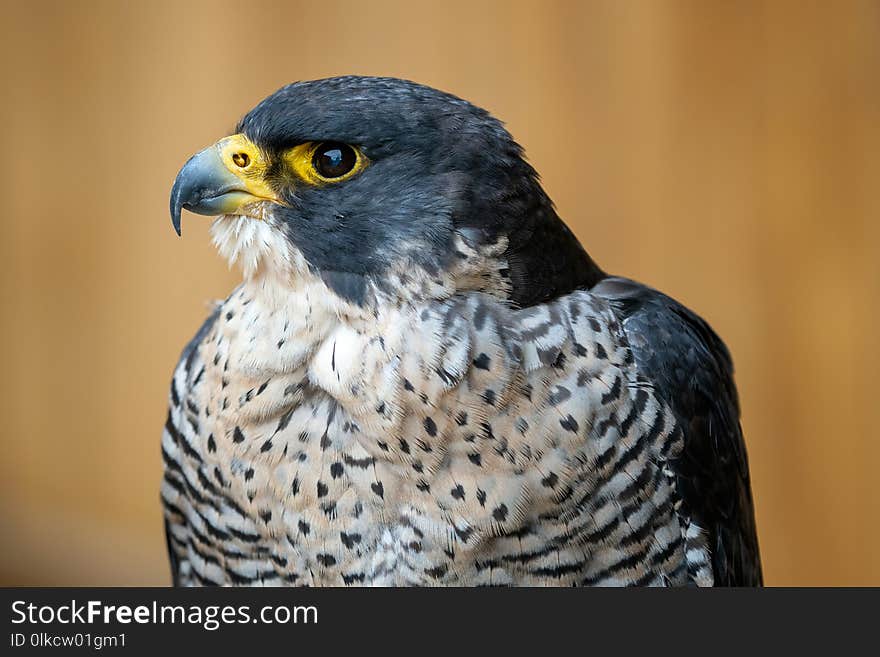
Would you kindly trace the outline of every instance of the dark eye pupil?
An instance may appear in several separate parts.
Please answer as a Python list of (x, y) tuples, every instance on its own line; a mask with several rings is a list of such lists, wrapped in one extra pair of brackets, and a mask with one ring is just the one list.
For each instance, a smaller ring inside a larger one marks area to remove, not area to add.
[(321, 144), (315, 152), (313, 159), (313, 164), (317, 172), (325, 178), (338, 178), (350, 172), (354, 167), (357, 159), (354, 150), (348, 145), (332, 142)]

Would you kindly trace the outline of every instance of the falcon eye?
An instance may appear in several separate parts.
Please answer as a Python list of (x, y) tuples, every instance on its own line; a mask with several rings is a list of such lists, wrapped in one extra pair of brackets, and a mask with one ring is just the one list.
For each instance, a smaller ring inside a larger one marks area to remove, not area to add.
[(340, 178), (352, 171), (358, 161), (357, 154), (351, 146), (336, 142), (321, 143), (315, 150), (312, 159), (312, 165), (319, 176), (330, 180)]
[(250, 158), (248, 154), (241, 152), (237, 152), (232, 155), (232, 159), (235, 165), (241, 168), (246, 168), (250, 163)]
[(287, 150), (282, 156), (289, 172), (301, 181), (311, 186), (322, 186), (329, 183), (340, 183), (356, 175), (370, 164), (369, 159), (358, 147), (335, 141), (305, 141)]

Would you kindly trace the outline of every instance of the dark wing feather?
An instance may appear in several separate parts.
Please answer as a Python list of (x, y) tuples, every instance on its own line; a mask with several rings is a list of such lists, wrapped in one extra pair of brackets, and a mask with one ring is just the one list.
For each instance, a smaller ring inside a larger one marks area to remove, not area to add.
[(762, 584), (762, 573), (755, 525), (747, 456), (739, 419), (740, 414), (731, 358), (724, 344), (705, 321), (676, 301), (657, 291), (627, 279), (607, 278), (593, 288), (592, 292), (609, 300), (621, 320), (639, 369), (654, 385), (658, 394), (672, 409), (684, 431), (684, 453), (672, 464), (682, 505), (680, 512), (708, 531), (715, 586), (758, 586)]

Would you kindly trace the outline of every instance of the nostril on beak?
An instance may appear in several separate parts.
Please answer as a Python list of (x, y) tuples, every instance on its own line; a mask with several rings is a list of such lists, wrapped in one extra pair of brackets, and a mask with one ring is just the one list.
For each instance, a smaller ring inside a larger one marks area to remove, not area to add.
[(241, 168), (246, 168), (250, 163), (250, 158), (248, 154), (240, 152), (233, 154), (232, 159), (235, 165)]

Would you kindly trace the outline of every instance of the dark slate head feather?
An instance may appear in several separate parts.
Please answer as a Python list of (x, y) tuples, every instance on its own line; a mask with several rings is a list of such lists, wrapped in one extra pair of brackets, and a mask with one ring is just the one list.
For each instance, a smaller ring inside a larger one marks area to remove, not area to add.
[(498, 120), (462, 99), (415, 83), (391, 78), (341, 77), (287, 85), (264, 100), (243, 118), (237, 129), (271, 155), (306, 141), (338, 141), (358, 146), (369, 159), (371, 165), (348, 181), (316, 187), (298, 186), (286, 199), (289, 207), (276, 206), (275, 215), (284, 222), (290, 239), (335, 292), (355, 302), (361, 302), (370, 279), (381, 286), (385, 272), (396, 262), (411, 262), (433, 275), (449, 269), (454, 257), (454, 239), (456, 230), (477, 247), (506, 238), (511, 302), (526, 307), (582, 287), (592, 287), (603, 275), (558, 216), (519, 147)]

